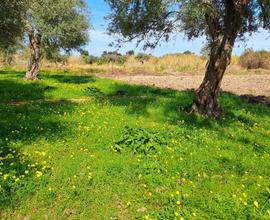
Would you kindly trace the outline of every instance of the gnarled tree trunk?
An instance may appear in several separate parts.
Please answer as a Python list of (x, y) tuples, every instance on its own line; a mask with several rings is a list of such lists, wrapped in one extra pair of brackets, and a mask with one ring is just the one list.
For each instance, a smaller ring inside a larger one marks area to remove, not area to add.
[(204, 79), (197, 91), (193, 102), (192, 111), (201, 113), (211, 117), (219, 117), (222, 112), (220, 104), (219, 99), (221, 84), (225, 71), (229, 64), (230, 64), (233, 47), (239, 31), (241, 27), (242, 19), (241, 14), (242, 14), (246, 4), (246, 1), (242, 1), (238, 2), (231, 0), (225, 0), (226, 14), (225, 13), (224, 23), (220, 22), (219, 14), (212, 10), (212, 5), (207, 1), (204, 2), (205, 7), (207, 7), (206, 21), (208, 28), (208, 35), (211, 40), (211, 52)]
[(196, 92), (196, 94), (193, 102), (192, 111), (198, 112), (206, 115), (212, 117), (219, 117), (222, 113), (219, 101), (220, 90), (221, 84), (225, 71), (231, 60), (231, 55), (236, 36), (235, 37), (231, 36), (230, 37), (222, 36), (217, 39), (212, 43), (211, 48), (211, 52), (204, 79), (202, 83)]
[(38, 71), (39, 71), (40, 56), (40, 52), (41, 36), (38, 32), (36, 33), (33, 32), (35, 31), (32, 31), (28, 33), (29, 38), (31, 55), (29, 64), (28, 71), (25, 76), (24, 78), (27, 80), (37, 80)]

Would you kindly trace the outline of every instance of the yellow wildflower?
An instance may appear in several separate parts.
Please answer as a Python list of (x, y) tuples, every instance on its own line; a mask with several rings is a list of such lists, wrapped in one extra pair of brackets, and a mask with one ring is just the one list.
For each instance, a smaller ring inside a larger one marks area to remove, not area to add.
[(259, 203), (256, 201), (254, 201), (254, 206), (257, 208), (259, 208)]
[(36, 177), (38, 177), (38, 178), (42, 176), (44, 174), (40, 171), (36, 171)]

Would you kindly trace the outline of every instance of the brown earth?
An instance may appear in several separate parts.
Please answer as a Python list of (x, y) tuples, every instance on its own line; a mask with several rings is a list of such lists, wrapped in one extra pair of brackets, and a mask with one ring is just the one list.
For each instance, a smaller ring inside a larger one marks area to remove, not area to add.
[[(270, 74), (250, 74), (246, 75), (225, 75), (222, 84), (222, 90), (228, 92), (236, 94), (244, 97), (248, 99), (252, 102), (261, 102), (266, 103), (268, 106), (270, 102)], [(137, 75), (115, 74), (107, 74), (102, 76), (102, 77), (115, 79), (124, 81), (135, 84), (152, 85), (163, 88), (170, 88), (182, 91), (183, 90), (195, 89), (198, 88), (203, 79), (203, 75), (180, 74), (176, 75), (164, 75), (160, 76), (154, 75)]]

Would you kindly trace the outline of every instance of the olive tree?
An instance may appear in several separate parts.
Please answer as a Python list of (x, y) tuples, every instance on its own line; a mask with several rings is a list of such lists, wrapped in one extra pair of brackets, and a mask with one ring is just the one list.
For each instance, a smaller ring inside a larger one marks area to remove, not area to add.
[(226, 68), (230, 64), (232, 51), (235, 43), (237, 39), (243, 40), (246, 33), (254, 33), (260, 28), (270, 29), (270, 0), (120, 0), (106, 0), (111, 8), (111, 12), (108, 18), (110, 21), (108, 31), (113, 34), (121, 34), (118, 43), (122, 43), (136, 39), (139, 43), (143, 42), (145, 47), (155, 47), (163, 39), (168, 41), (172, 33), (179, 32), (183, 32), (189, 40), (205, 35), (211, 50), (204, 79), (200, 86), (196, 91), (192, 107), (192, 111), (197, 112), (213, 117), (218, 117), (222, 113), (219, 101), (219, 97), (221, 84)]
[(8, 49), (15, 44), (22, 38), (23, 32), (24, 18), (26, 14), (27, 2), (26, 0), (1, 0), (0, 3), (0, 50), (3, 50)]
[(88, 16), (86, 8), (86, 3), (82, 0), (31, 0), (25, 19), (24, 32), (28, 36), (31, 54), (28, 71), (25, 76), (25, 79), (29, 80), (33, 80), (37, 79), (41, 56), (48, 58), (46, 59), (57, 60), (65, 53), (69, 53), (73, 50), (79, 50), (88, 40), (88, 29), (89, 27)]

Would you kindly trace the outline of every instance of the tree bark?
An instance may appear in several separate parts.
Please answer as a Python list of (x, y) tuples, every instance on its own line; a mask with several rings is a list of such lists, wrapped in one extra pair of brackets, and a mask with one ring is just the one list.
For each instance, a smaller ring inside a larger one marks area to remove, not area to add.
[(38, 70), (39, 72), (40, 56), (40, 51), (41, 37), (40, 33), (34, 33), (34, 31), (32, 31), (28, 33), (28, 34), (30, 45), (31, 56), (30, 59), (29, 64), (28, 71), (25, 76), (24, 79), (29, 80), (37, 80)]
[(225, 12), (224, 23), (220, 22), (220, 15), (213, 10), (211, 3), (205, 1), (205, 7), (209, 7), (207, 11), (210, 12), (205, 15), (208, 28), (208, 32), (207, 33), (211, 43), (211, 51), (204, 79), (201, 85), (197, 90), (193, 101), (192, 112), (197, 112), (201, 113), (210, 117), (219, 117), (222, 112), (219, 100), (221, 84), (224, 74), (227, 68), (231, 61), (231, 56), (234, 44), (241, 26), (242, 22), (242, 16), (241, 16), (244, 12), (245, 5), (247, 4), (246, 1), (242, 1), (236, 4), (236, 2), (232, 0), (225, 0)]
[(219, 117), (222, 112), (219, 100), (221, 83), (226, 69), (229, 64), (230, 64), (232, 51), (236, 36), (235, 37), (231, 36), (230, 37), (222, 36), (217, 39), (212, 43), (211, 48), (211, 52), (203, 82), (197, 90), (193, 102), (192, 111), (201, 113), (210, 117)]

